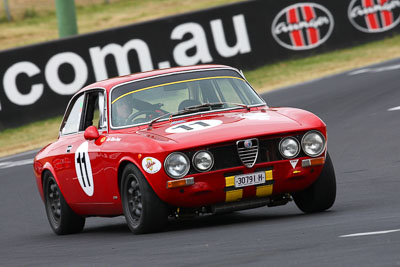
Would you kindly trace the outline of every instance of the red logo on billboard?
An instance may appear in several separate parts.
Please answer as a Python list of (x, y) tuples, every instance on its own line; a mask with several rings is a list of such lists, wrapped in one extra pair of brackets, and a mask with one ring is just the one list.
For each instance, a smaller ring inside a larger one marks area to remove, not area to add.
[(348, 14), (350, 21), (354, 27), (361, 31), (370, 33), (387, 31), (398, 25), (400, 21), (400, 0), (352, 0), (349, 6), (348, 10)]
[(290, 6), (282, 10), (275, 18), (272, 24), (272, 34), (275, 40), (283, 47), (293, 50), (305, 50), (317, 47), (325, 42), (331, 35), (334, 25), (334, 21), (330, 12), (324, 7), (315, 3), (299, 3)]

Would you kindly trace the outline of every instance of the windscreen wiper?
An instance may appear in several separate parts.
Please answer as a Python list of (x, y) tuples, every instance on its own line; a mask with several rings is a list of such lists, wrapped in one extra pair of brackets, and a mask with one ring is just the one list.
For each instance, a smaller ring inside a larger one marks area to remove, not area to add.
[(151, 121), (150, 122), (147, 129), (148, 130), (152, 129), (153, 124), (158, 121), (162, 119), (167, 117), (171, 117), (171, 118), (179, 115), (183, 115), (193, 113), (199, 111), (197, 110), (179, 110), (181, 111), (167, 113), (156, 118)]
[(200, 111), (207, 110), (211, 110), (214, 108), (220, 108), (224, 106), (225, 105), (233, 105), (242, 107), (248, 109), (246, 110), (250, 110), (250, 107), (244, 104), (235, 103), (225, 102), (216, 102), (214, 103), (206, 103), (199, 105), (192, 106), (184, 108), (184, 110), (191, 110)]
[(250, 111), (250, 107), (248, 105), (239, 103), (224, 102), (220, 102), (224, 104), (225, 104), (238, 106), (244, 108), (246, 108), (246, 110)]
[(221, 102), (217, 102), (215, 103), (206, 103), (198, 105), (191, 106), (187, 107), (184, 108), (185, 111), (191, 110), (196, 111), (203, 111), (212, 110), (214, 108), (219, 108), (223, 106), (225, 104)]
[(171, 118), (175, 116), (188, 114), (200, 111), (209, 111), (213, 109), (214, 108), (220, 108), (224, 106), (226, 104), (239, 106), (248, 109), (246, 110), (250, 110), (250, 107), (244, 104), (233, 103), (225, 102), (217, 102), (213, 103), (206, 103), (199, 105), (185, 107), (184, 110), (180, 110), (176, 112), (167, 113), (156, 118), (151, 121), (150, 122), (148, 126), (147, 130), (151, 130), (154, 123), (162, 119), (167, 117), (171, 117)]

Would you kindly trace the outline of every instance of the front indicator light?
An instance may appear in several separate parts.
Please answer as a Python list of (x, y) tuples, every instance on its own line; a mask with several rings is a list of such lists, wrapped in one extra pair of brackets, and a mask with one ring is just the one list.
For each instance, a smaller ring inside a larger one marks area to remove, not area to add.
[(167, 184), (167, 189), (171, 189), (174, 188), (187, 186), (195, 184), (194, 183), (194, 178), (192, 177), (189, 178), (176, 180), (168, 181)]
[(305, 167), (309, 167), (323, 165), (325, 162), (325, 158), (323, 157), (319, 157), (321, 158), (307, 159), (302, 161), (302, 165), (303, 169)]

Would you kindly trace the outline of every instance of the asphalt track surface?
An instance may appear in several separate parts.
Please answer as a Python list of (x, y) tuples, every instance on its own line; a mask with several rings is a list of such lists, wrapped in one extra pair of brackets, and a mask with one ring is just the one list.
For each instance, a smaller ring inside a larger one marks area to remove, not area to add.
[[(89, 218), (83, 232), (77, 235), (57, 236), (52, 233), (47, 220), (43, 204), (38, 193), (29, 161), (34, 155), (30, 153), (0, 159), (0, 266), (32, 266), (54, 265), (61, 266), (84, 265), (106, 266), (115, 265), (142, 266), (186, 266), (190, 265), (225, 266), (232, 265), (269, 266), (400, 266), (400, 140), (400, 107), (400, 69), (400, 59), (350, 72), (275, 91), (264, 96), (270, 106), (291, 106), (309, 110), (320, 116), (328, 124), (329, 138), (329, 149), (336, 171), (338, 191), (336, 203), (330, 211), (311, 215), (303, 215), (292, 202), (284, 206), (272, 208), (262, 208), (234, 213), (230, 215), (205, 217), (192, 220), (172, 221), (164, 232), (137, 236), (131, 234), (122, 217), (112, 218)], [(353, 236), (344, 236), (358, 233), (364, 234)]]

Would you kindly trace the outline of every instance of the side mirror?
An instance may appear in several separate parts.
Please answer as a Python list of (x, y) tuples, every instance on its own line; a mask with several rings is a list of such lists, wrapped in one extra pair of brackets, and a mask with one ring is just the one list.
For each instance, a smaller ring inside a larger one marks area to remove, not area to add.
[(84, 132), (84, 138), (87, 140), (94, 140), (99, 138), (99, 133), (96, 127), (94, 126), (89, 126)]

